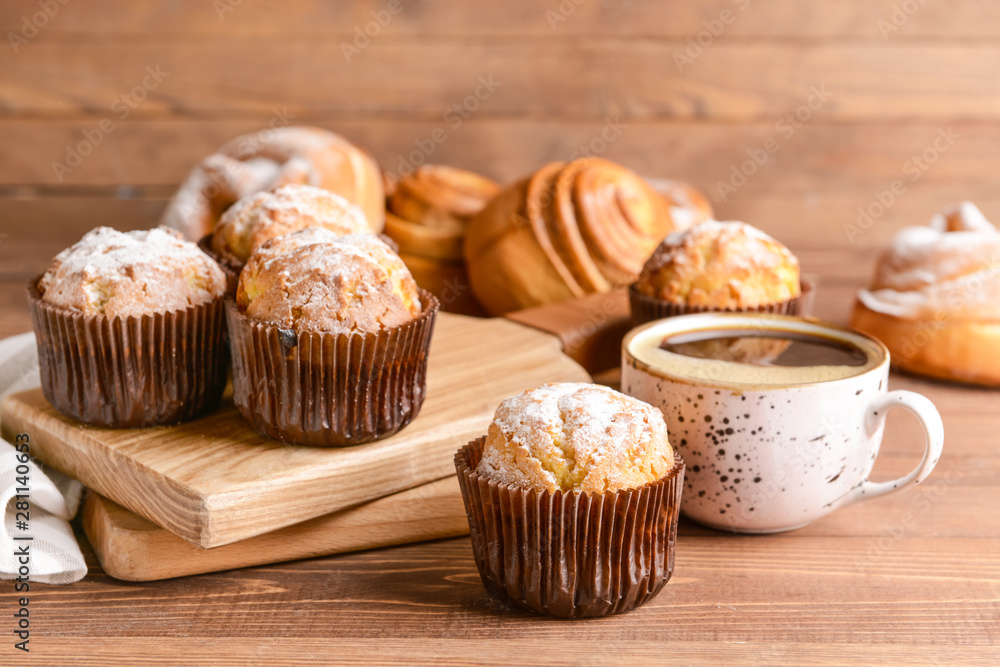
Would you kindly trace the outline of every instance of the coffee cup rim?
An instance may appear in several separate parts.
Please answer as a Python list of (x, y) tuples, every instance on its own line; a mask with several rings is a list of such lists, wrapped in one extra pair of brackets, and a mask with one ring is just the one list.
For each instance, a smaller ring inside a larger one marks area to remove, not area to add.
[[(851, 380), (867, 374), (887, 369), (890, 362), (890, 353), (886, 345), (870, 334), (813, 317), (782, 315), (767, 313), (725, 312), (704, 312), (676, 316), (651, 321), (630, 330), (622, 340), (622, 352), (624, 360), (638, 369), (652, 375), (673, 381), (716, 389), (762, 391), (828, 385)], [(697, 378), (671, 372), (643, 361), (634, 355), (630, 348), (634, 339), (652, 329), (662, 329), (664, 336), (711, 330), (745, 328), (752, 327), (781, 331), (780, 323), (787, 325), (784, 331), (792, 331), (830, 338), (865, 349), (868, 343), (879, 356), (874, 364), (860, 372), (840, 378), (788, 384), (739, 383)]]

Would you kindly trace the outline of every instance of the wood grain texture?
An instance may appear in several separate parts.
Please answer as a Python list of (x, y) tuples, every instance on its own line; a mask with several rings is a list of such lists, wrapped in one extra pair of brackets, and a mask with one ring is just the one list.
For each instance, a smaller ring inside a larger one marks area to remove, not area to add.
[[(848, 657), (863, 662), (987, 660), (993, 654), (1000, 575), (995, 560), (970, 556), (1000, 547), (995, 538), (942, 540), (908, 535), (864, 572), (857, 571), (850, 556), (865, 549), (866, 537), (729, 537), (681, 524), (674, 579), (649, 604), (627, 615), (571, 624), (514, 611), (493, 601), (481, 586), (466, 538), (148, 584), (119, 583), (98, 572), (75, 587), (49, 587), (34, 595), (38, 655), (68, 657), (77, 664), (125, 664), (125, 646), (133, 656), (168, 656), (184, 644), (193, 656), (208, 656), (213, 649), (223, 664), (246, 664), (271, 658), (313, 664), (336, 657), (356, 661), (405, 662), (520, 664), (620, 664), (677, 662), (707, 664), (726, 658), (749, 664), (843, 664)], [(90, 613), (96, 600), (101, 600), (101, 614)]]
[[(828, 120), (923, 119), (997, 119), (1000, 115), (997, 79), (990, 64), (1000, 58), (1000, 47), (991, 44), (878, 42), (817, 44), (775, 42), (736, 44), (720, 39), (680, 69), (674, 60), (687, 46), (686, 40), (627, 40), (627, 50), (618, 38), (589, 38), (574, 42), (464, 39), (435, 41), (379, 39), (348, 63), (337, 42), (319, 39), (304, 45), (284, 38), (268, 42), (264, 60), (259, 39), (192, 38), (180, 43), (139, 40), (127, 43), (36, 43), (22, 60), (8, 54), (0, 75), (0, 107), (7, 115), (84, 114), (113, 121), (190, 114), (274, 114), (276, 109), (290, 113), (393, 114), (439, 119), (456, 104), (467, 102), (476, 115), (545, 117), (566, 120), (596, 119), (619, 112), (623, 119), (704, 119), (750, 121), (781, 116), (814, 99), (810, 115)], [(394, 80), (391, 86), (374, 86), (402, 62), (409, 76)], [(78, 76), (65, 77), (65, 63), (73, 61)], [(437, 75), (447, 65), (448, 77)]]
[[(417, 36), (427, 38), (466, 36), (549, 37), (608, 35), (655, 37), (686, 37), (704, 30), (704, 21), (711, 21), (728, 9), (740, 17), (727, 27), (726, 34), (733, 37), (777, 38), (884, 39), (877, 22), (890, 19), (900, 0), (843, 0), (818, 8), (796, 0), (676, 0), (666, 10), (657, 2), (590, 1), (578, 3), (564, 21), (548, 19), (547, 12), (559, 13), (560, 2), (540, 3), (535, 0), (511, 0), (493, 5), (467, 0), (423, 0), (413, 3), (403, 0), (402, 9), (384, 29), (385, 37)], [(353, 36), (353, 28), (373, 20), (372, 13), (387, 9), (386, 0), (361, 0), (349, 3), (331, 3), (320, 0), (305, 0), (292, 4), (275, 0), (246, 0), (217, 8), (178, 2), (155, 8), (137, 1), (93, 0), (84, 7), (70, 3), (48, 24), (42, 38), (47, 41), (71, 41), (117, 38), (141, 38), (180, 39), (187, 35), (320, 36), (334, 37)], [(954, 0), (948, 3), (926, 3), (908, 17), (904, 38), (981, 37), (1000, 36), (1000, 10), (994, 4), (971, 0)], [(21, 29), (23, 17), (39, 11), (33, 0), (11, 0), (0, 7), (0, 27), (4, 31)]]
[(214, 549), (202, 549), (95, 493), (89, 492), (82, 509), (82, 526), (105, 573), (118, 579), (133, 581), (159, 580), (273, 563), (464, 535), (469, 530), (457, 478), (451, 476), (354, 507)]
[[(805, 123), (788, 138), (771, 122), (725, 125), (694, 122), (629, 123), (611, 144), (603, 141), (604, 121), (562, 123), (542, 120), (470, 120), (447, 134), (428, 159), (478, 171), (505, 183), (526, 175), (546, 162), (586, 154), (592, 141), (604, 156), (647, 176), (683, 178), (705, 191), (723, 214), (754, 203), (801, 197), (800, 210), (812, 203), (812, 216), (833, 205), (839, 215), (855, 220), (857, 206), (868, 207), (896, 178), (904, 182), (907, 192), (878, 217), (879, 222), (914, 197), (943, 203), (958, 196), (996, 202), (991, 186), (992, 147), (1000, 143), (1000, 128), (993, 124), (962, 122), (887, 124)], [(93, 129), (93, 120), (0, 120), (0, 140), (11, 157), (0, 162), (0, 183), (74, 187), (158, 186), (158, 196), (166, 198), (200, 159), (231, 138), (266, 125), (266, 117), (242, 121), (188, 120), (124, 122), (59, 183), (51, 163), (66, 161), (66, 150), (84, 140), (83, 131)], [(417, 143), (448, 124), (433, 121), (341, 120), (304, 118), (345, 135), (370, 149), (384, 169), (395, 172), (408, 163)], [(761, 166), (743, 164), (771, 138), (779, 147)], [(933, 150), (940, 130), (956, 136), (944, 152)], [(719, 182), (741, 184), (734, 192), (720, 192)], [(733, 176), (733, 170), (749, 172), (744, 184)], [(927, 151), (933, 161), (915, 162)], [(934, 210), (919, 214), (923, 222)], [(796, 214), (794, 207), (781, 217)]]
[[(228, 138), (266, 126), (284, 106), (298, 122), (326, 126), (366, 145), (390, 172), (438, 127), (448, 133), (427, 161), (452, 163), (506, 182), (589, 146), (616, 112), (628, 127), (600, 153), (648, 175), (686, 178), (709, 193), (721, 219), (745, 219), (790, 244), (807, 272), (820, 274), (817, 316), (844, 323), (857, 288), (869, 279), (876, 252), (904, 224), (922, 223), (946, 202), (970, 198), (1000, 221), (996, 174), (1000, 3), (969, 0), (943, 2), (755, 0), (681, 73), (672, 58), (724, 11), (740, 4), (726, 0), (540, 2), (403, 1), (404, 8), (349, 65), (339, 49), (387, 0), (353, 2), (234, 0), (221, 18), (211, 3), (69, 2), (19, 51), (0, 48), (0, 230), (0, 323), (0, 336), (30, 329), (21, 284), (95, 223), (146, 227), (191, 167)], [(510, 611), (485, 594), (465, 538), (149, 583), (123, 582), (109, 578), (84, 540), (91, 575), (73, 587), (32, 586), (32, 660), (63, 665), (205, 662), (222, 665), (359, 663), (502, 664), (996, 664), (1000, 645), (1000, 453), (995, 392), (894, 375), (890, 387), (924, 392), (942, 410), (947, 440), (939, 468), (920, 486), (837, 511), (802, 530), (782, 536), (734, 537), (681, 522), (675, 578), (651, 604), (625, 616), (570, 625)], [(844, 231), (904, 170), (949, 125), (960, 136), (860, 236), (849, 240)], [(887, 479), (914, 466), (919, 428), (908, 416), (892, 414), (874, 475)], [(160, 63), (170, 74), (124, 121), (111, 111), (112, 101), (142, 81), (144, 67)], [(503, 85), (456, 129), (442, 117), (491, 71)], [(777, 122), (804, 102), (810, 85), (826, 85), (832, 96), (790, 139), (777, 132)], [(724, 201), (717, 187), (771, 136), (781, 148)], [(107, 116), (115, 129), (61, 181), (52, 168)], [(13, 0), (0, 5), (1, 34), (18, 30), (39, 0)], [(912, 8), (891, 33), (880, 23), (905, 4)], [(0, 611), (13, 613), (17, 593), (0, 585)], [(554, 29), (545, 14), (576, 6)]]
[(613, 642), (614, 652), (608, 651), (608, 639), (547, 637), (543, 638), (523, 638), (513, 635), (497, 639), (485, 631), (472, 638), (409, 638), (379, 637), (374, 651), (371, 640), (339, 638), (335, 641), (298, 637), (276, 643), (273, 639), (245, 638), (238, 640), (214, 638), (128, 637), (127, 641), (114, 637), (61, 638), (44, 643), (44, 652), (60, 665), (134, 665), (136, 660), (165, 655), (182, 655), (193, 662), (205, 661), (224, 667), (261, 664), (304, 665), (328, 665), (334, 651), (340, 664), (370, 664), (374, 652), (380, 665), (432, 664), (466, 666), (475, 655), (475, 664), (559, 666), (565, 665), (706, 664), (777, 665), (781, 666), (903, 663), (908, 664), (952, 664), (992, 666), (995, 662), (995, 647), (982, 643), (967, 645), (938, 645), (931, 643), (873, 645), (857, 638), (851, 642), (824, 643), (801, 641), (772, 642), (764, 645), (751, 641), (719, 641), (709, 638), (699, 641), (675, 642), (666, 630), (653, 639), (631, 639)]
[[(138, 661), (202, 660), (225, 665), (259, 664), (266, 660), (295, 664), (327, 664), (333, 656), (346, 662), (465, 664), (622, 664), (653, 663), (716, 664), (721, 661), (744, 664), (945, 663), (993, 665), (1000, 621), (1000, 512), (1000, 450), (996, 445), (996, 392), (893, 374), (889, 387), (919, 391), (933, 400), (944, 417), (947, 443), (939, 466), (925, 484), (842, 509), (802, 530), (775, 536), (730, 536), (681, 521), (675, 576), (657, 598), (629, 615), (570, 625), (513, 611), (491, 600), (480, 583), (467, 538), (147, 583), (121, 582), (108, 576), (84, 541), (91, 574), (75, 586), (32, 586), (32, 652), (37, 660), (68, 665), (131, 665)], [(802, 264), (821, 276), (816, 306), (819, 316), (842, 321), (873, 254), (828, 247), (801, 254)], [(919, 427), (905, 415), (891, 414), (875, 478), (897, 475), (915, 464)], [(14, 609), (17, 595), (12, 587), (0, 587), (0, 609)], [(18, 311), (0, 301), (0, 323)]]
[(509, 321), (472, 318), (441, 313), (434, 333), (428, 368), (427, 397), (418, 418), (397, 435), (358, 447), (318, 448), (289, 445), (261, 437), (246, 424), (228, 398), (215, 413), (179, 426), (129, 430), (96, 428), (78, 424), (54, 411), (38, 389), (6, 398), (1, 407), (3, 434), (27, 432), (32, 435), (32, 455), (169, 531), (204, 548), (222, 546), (441, 478), (454, 472), (453, 452), (486, 431), (497, 405), (508, 395), (551, 381), (589, 381), (589, 375), (563, 354), (557, 338)]
[(564, 352), (592, 374), (617, 366), (620, 362), (621, 341), (630, 328), (630, 310), (627, 293), (623, 287), (607, 293), (592, 294), (580, 298), (509, 313), (506, 317), (511, 320), (558, 336)]

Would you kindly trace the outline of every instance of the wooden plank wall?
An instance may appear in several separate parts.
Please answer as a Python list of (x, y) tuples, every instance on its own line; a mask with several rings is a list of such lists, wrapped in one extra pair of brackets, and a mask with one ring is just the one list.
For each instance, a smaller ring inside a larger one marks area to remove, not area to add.
[[(455, 164), (507, 180), (588, 149), (648, 175), (687, 178), (709, 194), (722, 218), (744, 219), (774, 233), (801, 252), (853, 245), (863, 251), (857, 266), (843, 269), (868, 275), (871, 253), (905, 223), (923, 223), (939, 206), (966, 197), (1000, 220), (996, 169), (1000, 132), (1000, 4), (975, 0), (838, 0), (689, 0), (659, 1), (541, 0), (360, 0), (353, 2), (253, 0), (153, 3), (119, 0), (12, 0), (0, 7), (0, 280), (17, 281), (41, 269), (47, 257), (98, 223), (126, 228), (149, 226), (192, 165), (226, 139), (274, 123), (312, 124), (333, 129), (368, 147), (390, 172), (442, 127), (446, 136), (427, 160)], [(883, 193), (898, 179), (906, 189), (890, 203)], [(71, 168), (69, 151), (80, 144), (89, 153)], [(854, 233), (859, 207), (876, 214)], [(454, 113), (456, 104), (475, 110)]]

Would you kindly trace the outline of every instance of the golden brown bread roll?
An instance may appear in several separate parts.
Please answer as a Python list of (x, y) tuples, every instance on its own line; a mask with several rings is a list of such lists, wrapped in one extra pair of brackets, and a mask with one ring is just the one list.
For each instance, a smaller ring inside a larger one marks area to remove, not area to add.
[(596, 158), (586, 158), (567, 163), (552, 163), (501, 191), (470, 223), (466, 234), (465, 253), (472, 290), (489, 313), (495, 315), (611, 289), (634, 281), (647, 258), (664, 236), (678, 227), (671, 209), (676, 203), (668, 200), (637, 174), (613, 162)]
[(489, 179), (468, 171), (440, 165), (424, 165), (397, 182), (387, 204), (385, 233), (399, 245), (399, 253), (420, 285), (438, 297), (445, 311), (474, 315), (485, 314), (469, 290), (463, 255), (465, 230), (470, 220), (499, 190), (499, 186)]
[(972, 202), (964, 202), (946, 208), (932, 219), (929, 226), (903, 228), (879, 259), (871, 288), (859, 291), (852, 316), (851, 325), (877, 337), (889, 348), (893, 364), (909, 371), (938, 378), (1000, 387), (1000, 234)]
[(649, 179), (649, 182), (655, 190), (667, 198), (671, 203), (671, 214), (677, 229), (685, 229), (701, 222), (714, 219), (714, 211), (707, 197), (688, 183), (671, 179)]
[(481, 211), (486, 202), (499, 191), (499, 186), (491, 180), (469, 171), (441, 165), (423, 165), (412, 174), (399, 180), (389, 200), (388, 210), (404, 220), (414, 222), (426, 227), (453, 229), (463, 229), (474, 215)]
[(400, 253), (444, 260), (463, 261), (462, 244), (467, 224), (499, 190), (499, 186), (491, 180), (468, 171), (440, 165), (425, 165), (398, 181), (391, 196), (387, 199), (386, 234), (400, 245)]
[(384, 183), (381, 170), (368, 153), (340, 136), (319, 128), (294, 126), (277, 128), (237, 137), (203, 160), (191, 173), (163, 213), (161, 224), (181, 231), (188, 239), (197, 240), (210, 233), (225, 210), (235, 202), (257, 192), (289, 184), (311, 185), (328, 190), (361, 207), (374, 232), (381, 231), (384, 225)]

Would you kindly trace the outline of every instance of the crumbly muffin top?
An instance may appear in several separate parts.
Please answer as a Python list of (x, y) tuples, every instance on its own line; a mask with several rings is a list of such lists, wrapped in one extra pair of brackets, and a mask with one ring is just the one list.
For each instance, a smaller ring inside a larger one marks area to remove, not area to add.
[(799, 262), (785, 246), (760, 230), (741, 222), (723, 222), (711, 220), (667, 236), (647, 261), (635, 286), (637, 290), (649, 296), (673, 303), (720, 308), (751, 308), (763, 305), (780, 303), (800, 295)]
[(57, 255), (39, 282), (38, 288), (43, 302), (88, 315), (104, 315), (108, 317), (138, 317), (146, 314), (172, 312), (207, 303), (223, 295), (226, 288), (225, 275), (216, 263), (193, 243), (184, 240), (180, 233), (164, 227), (143, 231), (120, 232), (108, 227), (99, 227), (89, 232), (77, 243)]
[(375, 332), (404, 324), (423, 312), (416, 284), (404, 263), (386, 244), (373, 234), (353, 234), (342, 236), (324, 228), (313, 227), (276, 238), (265, 243), (253, 254), (242, 271), (237, 292), (237, 304), (252, 319), (299, 331), (318, 331), (334, 333)]
[(558, 490), (598, 493), (638, 487), (664, 477), (674, 466), (674, 455), (667, 438), (667, 429), (661, 412), (648, 404), (603, 386), (579, 383), (552, 383), (508, 398), (501, 403), (490, 426), (477, 472), (504, 484), (554, 492)]
[(340, 196), (326, 190), (308, 185), (293, 184), (281, 186), (271, 191), (260, 192), (240, 200), (225, 212), (214, 230), (211, 243), (212, 250), (220, 256), (234, 259), (244, 264), (258, 248), (270, 239), (310, 227), (321, 227), (341, 235), (371, 231), (362, 209)]

